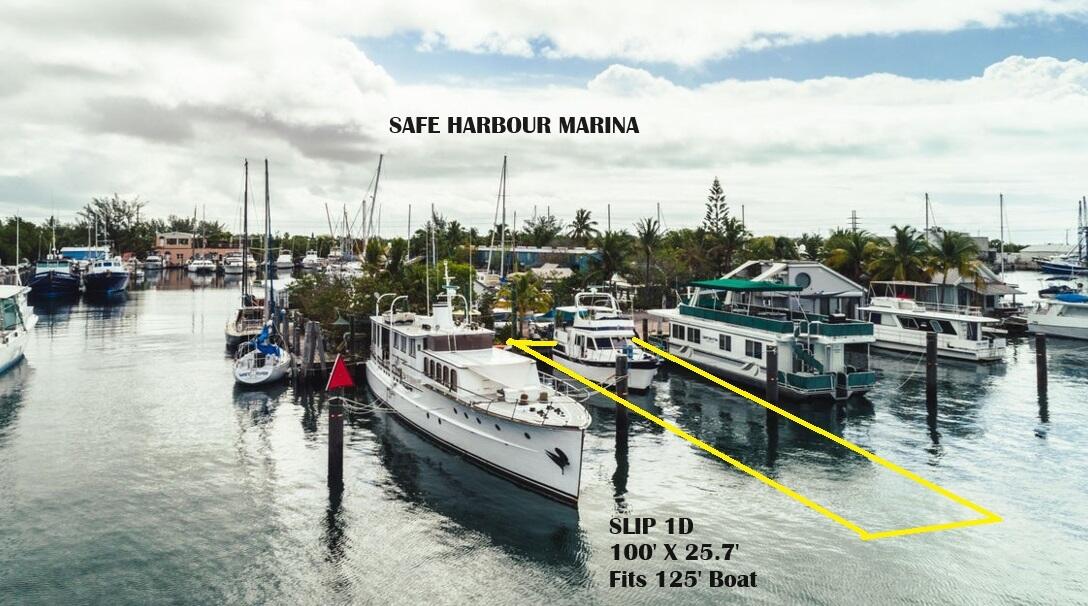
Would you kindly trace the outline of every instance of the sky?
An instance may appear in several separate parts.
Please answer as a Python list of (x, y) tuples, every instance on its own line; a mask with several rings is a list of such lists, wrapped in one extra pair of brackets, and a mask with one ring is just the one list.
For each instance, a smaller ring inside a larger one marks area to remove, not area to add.
[[(1088, 193), (1084, 161), (1088, 140), (1088, 0), (804, 1), (541, 2), (286, 2), (0, 0), (0, 214), (41, 221), (53, 213), (66, 220), (93, 197), (116, 194), (144, 199), (152, 216), (200, 214), (235, 227), (240, 215), (243, 158), (269, 161), (273, 225), (278, 232), (328, 233), (327, 214), (356, 216), (384, 153), (378, 198), (383, 236), (407, 233), (431, 210), (481, 229), (492, 223), (503, 155), (508, 156), (507, 213), (519, 220), (550, 211), (565, 220), (583, 207), (618, 230), (659, 212), (668, 228), (699, 224), (708, 187), (718, 176), (732, 208), (756, 234), (800, 235), (845, 226), (855, 210), (862, 227), (884, 234), (892, 224), (923, 224), (924, 194), (929, 193), (936, 221), (947, 228), (998, 237), (998, 194), (1005, 197), (1009, 240), (1026, 243), (1061, 242), (1076, 224), (1076, 200)], [(640, 133), (603, 135), (474, 135), (389, 133), (390, 116), (636, 116)], [(254, 170), (250, 180), (260, 193), (264, 179)]]

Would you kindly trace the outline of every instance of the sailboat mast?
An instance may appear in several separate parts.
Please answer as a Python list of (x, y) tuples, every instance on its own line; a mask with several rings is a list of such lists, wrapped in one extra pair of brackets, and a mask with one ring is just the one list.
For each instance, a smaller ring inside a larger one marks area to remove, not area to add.
[[(370, 213), (372, 219), (374, 211), (374, 207), (377, 205), (376, 198), (379, 185), (384, 155), (380, 154), (371, 201), (371, 208)], [(365, 260), (365, 258), (371, 236), (371, 229), (372, 225), (368, 225), (366, 235), (364, 240), (363, 255)], [(379, 208), (378, 230), (380, 233), (380, 210)]]
[(266, 270), (265, 281), (266, 285), (265, 320), (271, 319), (273, 307), (273, 290), (272, 286), (273, 264), (271, 253), (270, 197), (269, 192), (269, 183), (268, 160), (265, 159), (265, 237), (266, 263)]
[(1000, 273), (1003, 274), (1005, 270), (1004, 239), (1004, 211), (1003, 194), (999, 194), (999, 203), (1000, 225), (999, 245), (1000, 265)]
[(506, 189), (507, 167), (507, 157), (504, 155), (500, 186), (501, 211), (502, 221), (500, 228), (500, 277), (505, 277), (505, 246), (506, 224)]
[(244, 159), (244, 188), (243, 211), (243, 230), (242, 253), (242, 278), (241, 282), (242, 298), (242, 304), (246, 306), (246, 301), (248, 292), (248, 288), (246, 275), (248, 271), (249, 249), (248, 222), (248, 189), (249, 185), (248, 176), (248, 159)]

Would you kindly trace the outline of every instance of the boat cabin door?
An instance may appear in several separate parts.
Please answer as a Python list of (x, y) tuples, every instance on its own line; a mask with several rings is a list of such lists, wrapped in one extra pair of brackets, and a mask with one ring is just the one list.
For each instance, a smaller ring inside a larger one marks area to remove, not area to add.
[(388, 361), (390, 357), (390, 331), (388, 327), (382, 325), (381, 332), (381, 353), (383, 361)]

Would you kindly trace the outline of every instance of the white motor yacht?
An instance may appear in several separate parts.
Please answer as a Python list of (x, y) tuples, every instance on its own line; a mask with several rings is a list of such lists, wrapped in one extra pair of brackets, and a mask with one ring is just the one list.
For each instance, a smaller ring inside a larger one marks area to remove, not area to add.
[(150, 253), (145, 257), (144, 264), (144, 268), (150, 271), (163, 269), (164, 265), (162, 257), (155, 253)]
[(304, 270), (317, 270), (322, 266), (322, 262), (316, 250), (310, 249), (312, 250), (307, 250), (305, 255), (301, 261), (301, 265)]
[(433, 306), (432, 315), (419, 315), (406, 311), (396, 312), (397, 305), (408, 300), (405, 295), (395, 296), (384, 311), (377, 309), (371, 319), (372, 333), (371, 355), (366, 364), (367, 381), (377, 398), (390, 406), (410, 426), (487, 468), (526, 487), (567, 503), (576, 503), (579, 496), (584, 432), (591, 420), (588, 412), (571, 395), (584, 392), (561, 380), (539, 372), (533, 359), (493, 346), (494, 332), (473, 323), (454, 322), (453, 306), (457, 295), (447, 271), (445, 292)]
[(551, 352), (552, 358), (589, 379), (601, 384), (615, 384), (615, 365), (617, 356), (624, 355), (628, 357), (628, 370), (627, 385), (630, 391), (646, 392), (652, 384), (660, 362), (657, 358), (633, 344), (631, 340), (635, 335), (634, 323), (631, 317), (621, 312), (612, 294), (593, 291), (576, 293), (574, 305), (556, 308), (554, 340), (558, 342)]
[(193, 257), (186, 266), (189, 273), (207, 274), (214, 273), (216, 269), (216, 265), (214, 261), (204, 257)]
[(1039, 300), (1027, 314), (1028, 329), (1030, 332), (1077, 339), (1088, 339), (1088, 295), (1076, 293), (1059, 294), (1052, 300)]
[(275, 263), (277, 269), (283, 270), (284, 269), (292, 270), (295, 266), (293, 256), (289, 251), (279, 253)]

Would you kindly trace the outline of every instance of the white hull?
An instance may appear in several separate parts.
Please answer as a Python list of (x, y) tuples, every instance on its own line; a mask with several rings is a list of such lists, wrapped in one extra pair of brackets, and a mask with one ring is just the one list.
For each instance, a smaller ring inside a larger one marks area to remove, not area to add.
[(278, 261), (275, 263), (277, 269), (294, 269), (294, 262)]
[(23, 357), (25, 348), (29, 338), (29, 333), (22, 329), (15, 331), (17, 336), (9, 336), (6, 340), (0, 347), (0, 374), (5, 372), (19, 362)]
[(1028, 331), (1032, 333), (1039, 333), (1051, 336), (1061, 337), (1075, 339), (1088, 339), (1088, 326), (1083, 326), (1079, 327), (1075, 326), (1046, 325), (1033, 322), (1029, 319)]
[(224, 273), (231, 275), (241, 275), (243, 272), (243, 265), (224, 265)]
[[(602, 366), (585, 364), (577, 360), (569, 359), (563, 356), (553, 353), (552, 357), (556, 362), (565, 366), (588, 379), (602, 385), (613, 385), (615, 381), (615, 366)], [(640, 368), (628, 368), (628, 390), (641, 392), (648, 391), (652, 385), (657, 369), (653, 367), (644, 369)]]
[(262, 366), (256, 366), (252, 365), (253, 356), (252, 351), (235, 362), (233, 373), (237, 383), (245, 385), (259, 385), (276, 383), (284, 379), (289, 371), (291, 363), (290, 355), (280, 359), (274, 364), (266, 364)]
[[(1001, 338), (995, 338), (991, 347), (972, 346), (973, 343), (988, 343), (988, 340), (980, 341), (965, 341), (958, 339), (950, 339), (943, 335), (938, 335), (937, 353), (940, 357), (979, 362), (990, 362), (1003, 360), (1005, 352), (1005, 340)], [(873, 347), (895, 351), (917, 353), (925, 353), (926, 349), (925, 340), (926, 334), (918, 331), (910, 331), (882, 326), (876, 326), (875, 331), (877, 340), (873, 343)]]
[(376, 397), (387, 404), (412, 426), (444, 445), (469, 457), (475, 462), (498, 472), (519, 484), (565, 502), (574, 503), (578, 501), (584, 429), (576, 427), (550, 427), (512, 421), (507, 417), (494, 416), (468, 407), (427, 388), (410, 388), (392, 378), (377, 361), (371, 359), (366, 365), (368, 384)]

